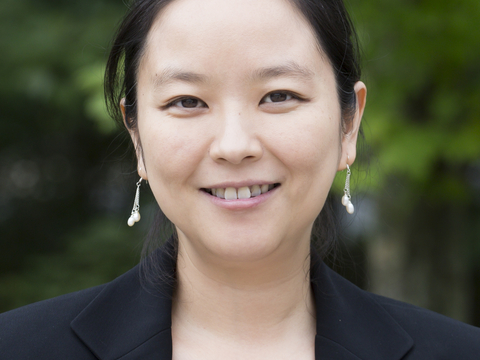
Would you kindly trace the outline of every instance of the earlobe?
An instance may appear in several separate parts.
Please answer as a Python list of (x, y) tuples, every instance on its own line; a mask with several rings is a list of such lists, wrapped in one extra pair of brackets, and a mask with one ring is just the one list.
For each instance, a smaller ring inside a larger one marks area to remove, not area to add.
[(137, 171), (140, 177), (144, 180), (149, 180), (145, 169), (145, 165), (143, 159), (142, 149), (138, 133), (138, 129), (136, 130), (129, 127), (127, 123), (126, 113), (125, 106), (125, 98), (122, 98), (120, 102), (120, 108), (122, 113), (123, 119), (124, 124), (131, 138), (132, 142), (134, 146), (137, 159)]
[(339, 164), (338, 171), (345, 170), (347, 163), (350, 167), (355, 160), (356, 156), (356, 149), (358, 134), (360, 127), (363, 114), (365, 108), (367, 91), (366, 85), (363, 82), (359, 81), (355, 84), (354, 89), (356, 96), (356, 109), (354, 117), (351, 124), (350, 129), (347, 133), (342, 135), (342, 151), (341, 158)]
[(143, 164), (143, 160), (139, 159), (138, 162), (138, 166), (137, 173), (143, 180), (148, 181), (147, 171), (145, 170), (145, 166)]
[(148, 178), (147, 173), (144, 166), (142, 157), (141, 159), (140, 157), (138, 160), (138, 167), (137, 172), (140, 177), (144, 180), (148, 181)]

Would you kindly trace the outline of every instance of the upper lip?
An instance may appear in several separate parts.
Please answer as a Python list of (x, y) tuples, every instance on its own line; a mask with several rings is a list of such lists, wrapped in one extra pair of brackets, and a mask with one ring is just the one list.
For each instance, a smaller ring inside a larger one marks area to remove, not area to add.
[(250, 187), (254, 185), (271, 185), (279, 183), (279, 182), (272, 181), (256, 180), (250, 180), (246, 181), (231, 181), (219, 183), (212, 185), (201, 187), (207, 189), (228, 188), (230, 187), (233, 188)]

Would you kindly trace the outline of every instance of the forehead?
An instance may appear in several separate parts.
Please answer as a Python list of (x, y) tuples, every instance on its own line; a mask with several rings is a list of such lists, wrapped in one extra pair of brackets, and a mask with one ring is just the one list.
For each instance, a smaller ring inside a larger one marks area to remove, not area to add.
[(157, 17), (147, 37), (145, 53), (141, 66), (146, 65), (149, 71), (164, 71), (164, 69), (173, 67), (207, 69), (211, 72), (223, 72), (227, 66), (230, 73), (249, 67), (260, 67), (276, 66), (283, 62), (294, 62), (313, 70), (321, 56), (316, 39), (309, 24), (291, 3), (287, 0), (175, 0), (168, 5)]

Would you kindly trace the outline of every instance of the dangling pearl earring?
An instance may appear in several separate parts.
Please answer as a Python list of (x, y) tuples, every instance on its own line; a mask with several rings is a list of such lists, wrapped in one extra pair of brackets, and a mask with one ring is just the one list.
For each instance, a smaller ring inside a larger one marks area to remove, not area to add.
[(348, 162), (346, 165), (347, 169), (345, 186), (344, 191), (344, 195), (342, 198), (342, 203), (346, 208), (346, 209), (349, 214), (353, 214), (354, 212), (354, 207), (351, 201), (350, 187), (350, 183), (351, 171), (349, 167)]
[(139, 211), (140, 207), (139, 203), (140, 193), (140, 188), (142, 180), (141, 176), (139, 180), (136, 184), (137, 187), (136, 192), (133, 208), (130, 216), (127, 222), (128, 226), (133, 226), (136, 222), (140, 221), (141, 217)]

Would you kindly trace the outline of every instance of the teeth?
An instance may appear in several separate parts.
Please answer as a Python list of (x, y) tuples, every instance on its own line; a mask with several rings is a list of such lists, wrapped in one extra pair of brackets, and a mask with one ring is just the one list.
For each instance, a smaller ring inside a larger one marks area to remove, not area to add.
[(262, 193), (261, 190), (260, 186), (259, 185), (255, 185), (251, 187), (251, 196), (255, 197), (256, 196), (260, 195)]
[(225, 189), (221, 188), (216, 188), (218, 189), (214, 189), (212, 190), (216, 192), (216, 196), (220, 198), (225, 198)]
[(249, 187), (242, 187), (238, 189), (238, 199), (247, 199), (251, 197), (251, 192)]
[(225, 199), (228, 200), (236, 200), (237, 198), (237, 190), (234, 188), (230, 187), (225, 189)]
[(212, 195), (224, 199), (228, 200), (245, 199), (258, 196), (271, 190), (274, 188), (274, 184), (265, 184), (263, 185), (254, 185), (250, 187), (245, 186), (238, 189), (232, 187), (224, 188), (213, 188), (209, 189)]

